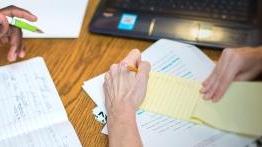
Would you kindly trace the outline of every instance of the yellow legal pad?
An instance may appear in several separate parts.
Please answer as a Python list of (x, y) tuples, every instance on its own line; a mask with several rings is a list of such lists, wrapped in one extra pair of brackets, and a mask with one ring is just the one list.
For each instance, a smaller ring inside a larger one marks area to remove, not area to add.
[(170, 76), (160, 73), (151, 72), (150, 75), (147, 94), (145, 99), (140, 108), (145, 110), (169, 116), (178, 119), (193, 121), (199, 120), (211, 126), (224, 130), (248, 135), (257, 136), (262, 135), (262, 115), (260, 114), (262, 111), (262, 83), (258, 82), (236, 82), (232, 83), (226, 94), (218, 103), (214, 103), (202, 100), (202, 97), (199, 91), (201, 87), (201, 83), (191, 80)]

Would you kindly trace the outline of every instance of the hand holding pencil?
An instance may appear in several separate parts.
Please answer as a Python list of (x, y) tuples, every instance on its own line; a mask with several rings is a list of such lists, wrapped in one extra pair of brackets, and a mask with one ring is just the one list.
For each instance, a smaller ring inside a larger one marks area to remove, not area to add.
[[(150, 66), (149, 62), (141, 61), (141, 54), (139, 50), (135, 49), (130, 52), (126, 58), (122, 60), (119, 64), (113, 64), (110, 68), (110, 69), (106, 74), (105, 82), (104, 84), (105, 92), (109, 95), (113, 95), (116, 97), (113, 99), (122, 99), (129, 94), (130, 94), (127, 99), (131, 96), (133, 101), (131, 101), (130, 105), (133, 109), (137, 109), (138, 107), (142, 102), (145, 96), (147, 84), (148, 79), (150, 70)], [(115, 94), (108, 94), (112, 92)], [(132, 91), (129, 90), (134, 90)]]
[[(144, 99), (146, 94), (147, 88), (147, 83), (149, 78), (150, 66), (149, 62), (141, 61), (141, 54), (139, 50), (135, 49), (130, 52), (127, 57), (118, 64), (113, 64), (108, 71), (105, 76), (104, 88), (106, 108), (108, 113), (108, 120), (107, 118), (108, 125), (109, 137), (110, 139), (109, 146), (122, 146), (121, 141), (118, 140), (128, 140), (134, 144), (131, 146), (142, 146), (142, 144), (138, 131), (135, 119), (135, 114), (137, 109)], [(122, 135), (128, 132), (129, 132), (129, 135)]]
[[(37, 20), (37, 17), (29, 12), (29, 11), (13, 6), (9, 6), (0, 10), (0, 44), (2, 45), (6, 44), (10, 45), (10, 48), (8, 53), (7, 60), (11, 62), (15, 61), (18, 57), (22, 59), (25, 55), (25, 48), (22, 42), (22, 33), (21, 28), (33, 28), (33, 26), (30, 26), (24, 22), (13, 19), (12, 17), (16, 17), (25, 19), (32, 22)], [(10, 26), (9, 22), (12, 18), (13, 22), (13, 26), (12, 23)]]

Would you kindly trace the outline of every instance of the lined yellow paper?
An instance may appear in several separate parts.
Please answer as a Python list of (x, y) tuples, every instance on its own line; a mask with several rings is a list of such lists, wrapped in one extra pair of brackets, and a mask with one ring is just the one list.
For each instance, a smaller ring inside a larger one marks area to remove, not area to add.
[(146, 97), (143, 103), (140, 107), (140, 108), (148, 111), (166, 115), (174, 118), (188, 120), (191, 116), (197, 102), (199, 100), (200, 94), (199, 95), (200, 84), (191, 80), (181, 79), (183, 78), (169, 76), (165, 74), (151, 72), (148, 85), (148, 89)]
[(190, 120), (191, 121), (200, 120), (211, 126), (224, 130), (249, 135), (257, 136), (262, 135), (262, 115), (260, 114), (262, 111), (262, 83), (250, 82), (236, 82), (232, 84), (227, 92), (220, 102), (214, 103), (202, 100), (200, 92), (201, 84), (195, 81), (176, 77), (172, 77), (161, 73), (150, 73), (147, 93), (146, 98), (140, 107), (141, 109), (169, 116), (178, 119)]
[(200, 100), (195, 109), (193, 116), (205, 121), (208, 125), (209, 124), (214, 127), (243, 134), (250, 135), (258, 136), (262, 135), (262, 113), (261, 115), (262, 109), (262, 84), (257, 82), (238, 82), (232, 84), (223, 98), (219, 102), (214, 104), (210, 102), (207, 102), (203, 100)]

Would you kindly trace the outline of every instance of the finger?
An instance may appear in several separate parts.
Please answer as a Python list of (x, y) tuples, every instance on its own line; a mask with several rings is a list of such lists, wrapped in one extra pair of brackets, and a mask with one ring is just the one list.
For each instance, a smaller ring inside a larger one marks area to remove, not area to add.
[(227, 76), (222, 79), (221, 80), (221, 81), (217, 87), (215, 92), (213, 93), (212, 97), (212, 101), (214, 102), (218, 102), (223, 96), (231, 83), (233, 81), (233, 77), (234, 73), (228, 73)]
[(108, 73), (106, 73), (105, 77), (105, 81), (103, 85), (103, 88), (105, 96), (105, 104), (107, 109), (111, 107), (111, 100), (110, 97), (111, 99), (109, 92), (108, 87), (109, 89), (109, 85), (108, 82), (109, 82), (107, 78), (108, 74), (107, 76)]
[(213, 91), (212, 92), (215, 83), (216, 83), (217, 78), (218, 74), (218, 70), (216, 68), (213, 73), (212, 73), (208, 79), (207, 83), (205, 84), (207, 85), (203, 85), (202, 89), (199, 91), (203, 94), (203, 98), (204, 100), (208, 100), (212, 97), (209, 96), (211, 95)]
[(134, 93), (134, 97), (136, 97), (139, 99), (136, 99), (139, 103), (137, 107), (141, 104), (146, 95), (147, 88), (149, 77), (149, 73), (151, 69), (150, 63), (148, 62), (141, 61), (138, 66), (139, 70), (136, 76), (137, 79), (136, 84), (137, 86), (135, 87), (139, 87), (139, 91)]
[(137, 75), (138, 77), (142, 76), (146, 76), (148, 78), (149, 77), (149, 73), (151, 69), (151, 67), (150, 63), (145, 61), (141, 61), (138, 65), (138, 71)]
[(22, 37), (22, 31), (20, 29), (13, 27), (12, 28), (12, 29), (10, 37), (10, 46), (11, 46), (10, 50), (8, 54), (8, 59), (11, 63), (12, 62), (16, 60), (18, 55), (18, 51), (21, 49)]
[(5, 16), (1, 14), (0, 15), (0, 38), (4, 36), (6, 33), (7, 35), (7, 33), (9, 29), (9, 24)]
[(134, 49), (129, 52), (129, 53), (121, 62), (127, 63), (129, 65), (137, 67), (138, 64), (141, 60), (141, 54), (139, 50), (138, 49)]
[(24, 9), (14, 6), (11, 6), (7, 7), (1, 10), (0, 13), (1, 13), (7, 16), (13, 17), (17, 17), (25, 19), (29, 21), (36, 21), (37, 19), (37, 17), (30, 12)]
[(109, 75), (112, 75), (114, 77), (115, 74), (117, 74), (118, 66), (118, 64), (113, 64), (110, 66)]
[(124, 75), (128, 74), (136, 76), (135, 75), (136, 73), (132, 71), (131, 72), (128, 68), (128, 66), (126, 62), (122, 62), (119, 64), (120, 72), (123, 76)]
[(215, 79), (219, 71), (219, 69), (220, 63), (218, 63), (212, 72), (209, 76), (202, 84), (202, 89), (199, 91), (202, 93), (207, 93), (211, 87), (214, 82)]
[(230, 56), (228, 54), (227, 48), (226, 51), (223, 51), (222, 55), (219, 60), (218, 63), (213, 71), (207, 80), (203, 82), (203, 88), (199, 91), (204, 94), (203, 97), (203, 99), (208, 100), (212, 98), (213, 94), (214, 94), (217, 87), (218, 86), (222, 76), (224, 75), (222, 74), (226, 74), (227, 70), (226, 70), (229, 60), (231, 60)]
[(128, 71), (127, 66), (122, 63), (120, 63), (120, 73), (118, 74), (119, 76), (118, 81), (119, 79), (118, 84), (118, 88), (119, 86), (118, 92), (118, 96), (122, 98), (125, 96), (127, 91), (129, 91), (130, 86), (129, 88), (128, 84), (129, 84), (131, 80), (130, 81), (131, 77), (131, 74), (135, 74), (133, 73)]
[(16, 61), (17, 57), (17, 53), (16, 52), (17, 48), (14, 46), (10, 48), (8, 54), (7, 58), (9, 62), (13, 62)]
[(110, 90), (114, 91), (111, 93), (113, 93), (113, 97), (115, 97), (116, 99), (119, 89), (119, 84), (118, 86), (119, 76), (119, 71), (118, 64), (112, 64), (110, 68), (109, 75), (112, 82), (111, 88), (113, 88)]
[(24, 58), (26, 54), (25, 47), (24, 45), (21, 45), (21, 49), (19, 50), (18, 55), (20, 58)]
[(216, 72), (215, 74), (217, 75), (213, 76), (213, 77), (210, 82), (207, 88), (209, 89), (205, 89), (208, 91), (204, 91), (206, 92), (202, 94), (204, 94), (203, 97), (204, 100), (208, 100), (212, 99), (212, 97), (216, 89), (218, 82), (217, 84), (218, 77)]
[(223, 52), (220, 58), (212, 72), (206, 80), (202, 83), (203, 89), (201, 90), (204, 94), (208, 89), (208, 86), (209, 88), (211, 82), (216, 75), (217, 77), (217, 74), (221, 69), (224, 64), (225, 60), (226, 56), (225, 58), (225, 53)]
[(220, 86), (215, 92), (213, 96), (213, 100), (211, 101), (215, 102), (219, 101), (222, 97), (226, 91), (233, 80), (235, 80), (237, 75), (239, 75), (244, 64), (246, 64), (247, 63), (243, 62), (241, 57), (237, 54), (237, 50), (235, 49), (228, 49), (226, 50), (225, 51), (225, 60), (226, 58), (225, 64), (227, 64), (227, 67), (222, 71), (222, 75), (223, 74), (219, 80), (219, 86)]
[(224, 70), (218, 81), (219, 81), (217, 85), (217, 87), (214, 93), (213, 92), (212, 101), (214, 102), (218, 102), (222, 97), (228, 88), (231, 83), (235, 78), (238, 72), (239, 72), (239, 68), (240, 64), (238, 63), (235, 64), (235, 62), (231, 60), (230, 60), (227, 67)]
[(204, 91), (205, 95), (204, 93), (204, 99), (206, 100), (213, 99), (216, 92), (221, 84), (221, 82), (226, 78), (224, 77), (228, 77), (228, 69), (227, 69), (229, 64), (226, 63), (227, 59), (228, 61), (227, 57), (225, 57), (223, 56), (219, 63), (215, 72), (208, 86), (206, 87), (209, 89), (204, 89), (208, 91)]
[(231, 82), (226, 82), (228, 83), (225, 83), (219, 87), (218, 88), (212, 99), (212, 102), (217, 102), (223, 97)]
[(210, 75), (208, 79), (203, 82), (203, 83), (204, 88), (207, 84), (208, 85), (209, 82), (212, 78), (213, 73), (221, 70), (221, 68), (224, 68), (224, 65), (227, 64), (228, 57), (229, 57), (231, 56), (234, 49), (227, 48), (223, 50), (221, 57), (220, 57), (218, 62), (217, 63), (215, 68), (211, 74)]
[(208, 94), (210, 95), (206, 96), (211, 99), (214, 103), (217, 100), (221, 99), (221, 94), (222, 96), (224, 92), (229, 82), (230, 84), (230, 78), (231, 80), (229, 73), (225, 74), (220, 74), (218, 77), (218, 81), (217, 79), (215, 83), (214, 84), (214, 85)]
[(105, 76), (105, 80), (107, 91), (109, 98), (110, 102), (112, 102), (112, 99), (114, 98), (113, 95), (114, 97), (113, 92), (114, 92), (113, 89), (113, 85), (111, 77), (108, 71)]

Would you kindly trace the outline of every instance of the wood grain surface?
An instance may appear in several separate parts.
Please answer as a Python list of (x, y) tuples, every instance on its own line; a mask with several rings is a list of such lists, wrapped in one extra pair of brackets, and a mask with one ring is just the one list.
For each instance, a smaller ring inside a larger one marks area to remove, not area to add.
[[(99, 1), (95, 0), (90, 0), (84, 20), (79, 38), (75, 39), (25, 39), (23, 40), (27, 50), (26, 59), (41, 55), (45, 60), (55, 84), (65, 107), (69, 118), (73, 125), (78, 135), (83, 146), (92, 147), (102, 147), (107, 146), (108, 143), (107, 136), (103, 135), (100, 133), (102, 126), (98, 123), (95, 120), (90, 111), (96, 106), (89, 97), (81, 88), (83, 81), (87, 80), (95, 76), (108, 70), (111, 64), (116, 63), (125, 57), (130, 50), (134, 48), (138, 48), (142, 51), (154, 42), (116, 37), (97, 35), (88, 32), (88, 25), (97, 5)], [(4, 65), (9, 64), (6, 59), (8, 48), (8, 46), (0, 46), (0, 65)], [(217, 60), (221, 52), (216, 50), (206, 49), (202, 49), (212, 60)]]

